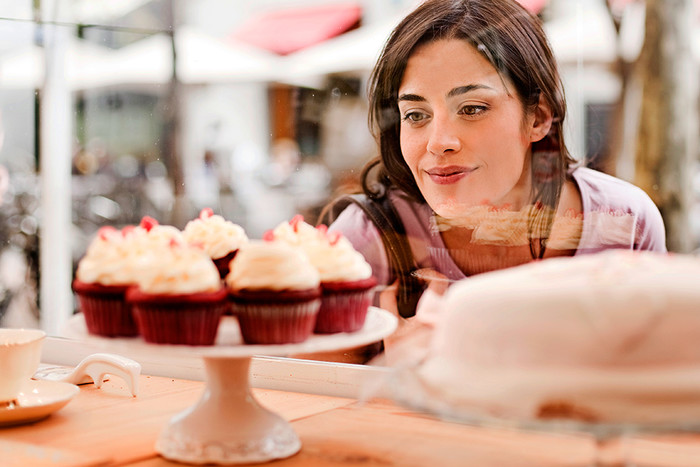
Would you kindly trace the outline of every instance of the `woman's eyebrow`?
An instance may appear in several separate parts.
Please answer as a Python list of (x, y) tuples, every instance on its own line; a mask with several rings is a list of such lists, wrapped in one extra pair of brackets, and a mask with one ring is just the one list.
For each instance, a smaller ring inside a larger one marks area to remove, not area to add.
[(448, 92), (446, 98), (450, 98), (473, 91), (479, 89), (486, 89), (490, 90), (494, 89), (489, 86), (482, 84), (471, 84), (469, 85), (461, 86), (454, 88)]
[[(493, 88), (489, 86), (482, 84), (471, 84), (454, 88), (447, 93), (446, 98), (452, 98), (456, 96), (468, 93), (475, 90), (480, 89), (493, 90)], [(407, 93), (399, 95), (398, 101), (425, 102), (426, 100), (424, 97), (414, 94)]]
[(402, 94), (398, 96), (398, 101), (406, 101), (419, 102), (423, 102), (427, 100), (423, 97), (415, 94)]

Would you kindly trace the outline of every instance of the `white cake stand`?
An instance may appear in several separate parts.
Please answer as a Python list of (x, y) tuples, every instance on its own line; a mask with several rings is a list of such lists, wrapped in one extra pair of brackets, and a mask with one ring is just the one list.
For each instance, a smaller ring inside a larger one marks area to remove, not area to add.
[(279, 345), (243, 345), (235, 318), (227, 316), (222, 319), (215, 346), (156, 345), (147, 343), (140, 338), (101, 338), (87, 334), (83, 316), (79, 314), (71, 318), (65, 333), (66, 337), (73, 337), (95, 342), (116, 353), (122, 350), (155, 357), (162, 356), (173, 357), (199, 355), (204, 360), (206, 388), (196, 404), (173, 417), (156, 442), (156, 451), (167, 459), (190, 464), (225, 464), (258, 463), (289, 457), (300, 450), (301, 442), (290, 424), (280, 416), (261, 406), (250, 391), (249, 370), (252, 357), (256, 355), (281, 356), (299, 353), (311, 353), (338, 350), (376, 342), (391, 334), (396, 328), (398, 319), (390, 312), (371, 306), (363, 328), (357, 332), (322, 335), (313, 335), (304, 343)]
[(446, 421), (466, 424), (473, 426), (514, 430), (572, 434), (583, 433), (592, 436), (595, 443), (594, 457), (590, 467), (634, 467), (626, 449), (625, 440), (629, 435), (647, 434), (700, 433), (700, 420), (657, 423), (586, 422), (562, 419), (545, 420), (508, 418), (486, 413), (483, 408), (466, 403), (458, 404), (446, 399), (440, 389), (426, 383), (419, 374), (417, 364), (411, 367), (397, 368), (390, 377), (390, 388), (397, 403), (409, 409), (435, 416)]

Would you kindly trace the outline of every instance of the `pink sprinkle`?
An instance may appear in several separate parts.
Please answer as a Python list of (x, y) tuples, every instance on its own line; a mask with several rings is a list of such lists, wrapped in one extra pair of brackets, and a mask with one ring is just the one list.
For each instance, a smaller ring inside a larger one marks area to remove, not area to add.
[(198, 216), (202, 219), (205, 219), (213, 216), (214, 214), (213, 210), (210, 208), (203, 208), (200, 213), (200, 216)]
[(123, 227), (121, 231), (122, 236), (125, 237), (131, 233), (132, 233), (135, 228), (136, 227), (132, 225), (128, 225), (124, 227)]
[(99, 238), (106, 241), (109, 237), (110, 236), (117, 232), (117, 229), (111, 226), (104, 226), (99, 229), (97, 235), (98, 233)]
[(321, 224), (316, 227), (316, 228), (321, 234), (321, 235), (325, 236), (326, 235), (328, 231), (328, 227), (324, 224)]
[(329, 244), (335, 246), (342, 237), (341, 233), (337, 231), (333, 231), (333, 232), (328, 233)]
[(293, 228), (294, 232), (298, 232), (298, 225), (304, 221), (304, 219), (303, 215), (299, 214), (297, 214), (291, 219), (289, 223)]
[(159, 225), (159, 222), (155, 219), (149, 216), (144, 216), (141, 221), (140, 223), (140, 227), (144, 228), (147, 232), (151, 232), (149, 231), (155, 226)]
[(269, 242), (274, 241), (274, 233), (272, 230), (268, 230), (263, 234), (262, 238), (264, 241), (268, 241)]

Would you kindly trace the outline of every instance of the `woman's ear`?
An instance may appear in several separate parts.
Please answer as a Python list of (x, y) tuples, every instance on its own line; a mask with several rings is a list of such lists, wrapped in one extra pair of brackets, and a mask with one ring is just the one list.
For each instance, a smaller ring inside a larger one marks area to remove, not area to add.
[(539, 101), (531, 117), (530, 136), (530, 142), (535, 142), (541, 140), (548, 134), (553, 122), (553, 112), (540, 94)]

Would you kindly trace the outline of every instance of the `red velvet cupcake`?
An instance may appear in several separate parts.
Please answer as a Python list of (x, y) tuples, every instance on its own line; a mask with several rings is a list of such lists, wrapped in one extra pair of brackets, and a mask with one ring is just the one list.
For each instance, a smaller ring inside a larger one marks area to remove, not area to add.
[(266, 233), (264, 238), (298, 247), (302, 250), (319, 273), (322, 292), (322, 301), (314, 330), (317, 333), (355, 332), (363, 327), (368, 309), (373, 299), (376, 280), (373, 276), (371, 267), (360, 253), (352, 245), (349, 241), (338, 232), (329, 232), (325, 225), (314, 227), (304, 222), (302, 216), (295, 216), (290, 222), (280, 224), (273, 230)]
[(183, 236), (188, 243), (202, 248), (210, 257), (216, 266), (223, 280), (229, 272), (231, 262), (240, 247), (248, 242), (248, 237), (242, 227), (227, 220), (219, 215), (215, 215), (210, 208), (205, 208), (200, 213), (199, 217), (188, 222), (183, 231)]
[(282, 344), (303, 342), (312, 334), (320, 304), (319, 274), (300, 251), (282, 243), (253, 241), (242, 247), (232, 262), (232, 270), (226, 278), (226, 284), (233, 314), (238, 320), (244, 342), (248, 344)]
[(144, 264), (136, 286), (129, 289), (126, 296), (127, 302), (131, 304), (134, 317), (140, 334), (146, 342), (157, 344), (190, 345), (214, 345), (221, 317), (228, 308), (227, 295), (217, 270), (211, 260), (201, 249), (174, 241), (167, 247), (155, 247)]
[(84, 314), (88, 333), (105, 337), (132, 337), (138, 335), (138, 329), (131, 313), (131, 308), (125, 299), (125, 291), (136, 282), (137, 275), (142, 271), (143, 263), (156, 245), (167, 245), (173, 239), (181, 241), (181, 232), (173, 226), (161, 226), (155, 219), (144, 217), (138, 226), (127, 226), (120, 231), (112, 227), (102, 227), (89, 246), (85, 255), (79, 262), (73, 285), (73, 290), (78, 299), (79, 310)]
[(125, 300), (125, 292), (134, 280), (130, 266), (130, 251), (127, 231), (122, 232), (112, 227), (102, 227), (90, 244), (84, 257), (80, 260), (72, 286), (78, 300), (79, 311), (83, 313), (88, 333), (105, 337), (132, 337), (139, 333), (132, 317), (130, 307)]

